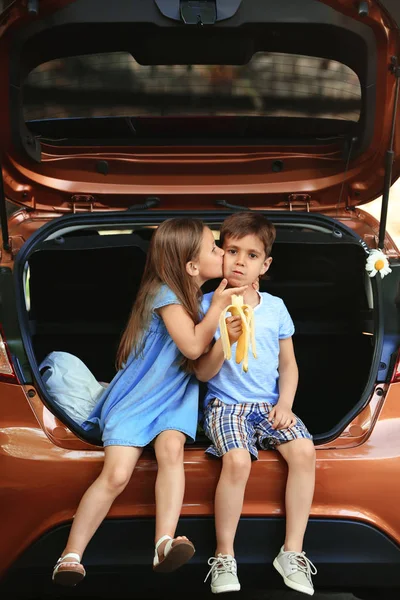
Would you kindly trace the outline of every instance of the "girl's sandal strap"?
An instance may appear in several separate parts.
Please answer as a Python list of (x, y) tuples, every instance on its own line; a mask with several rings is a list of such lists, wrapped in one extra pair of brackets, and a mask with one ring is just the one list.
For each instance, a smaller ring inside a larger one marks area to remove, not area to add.
[(165, 541), (167, 540), (167, 544), (165, 545), (163, 555), (164, 553), (164, 558), (168, 553), (171, 547), (173, 541), (172, 537), (168, 535), (164, 535), (156, 542), (155, 547), (155, 553), (153, 561), (153, 567), (157, 567), (160, 562), (160, 559), (158, 553), (158, 549), (161, 544)]
[[(76, 563), (75, 562), (71, 564), (80, 564), (81, 562), (81, 558), (79, 554), (71, 552), (64, 555), (59, 558), (56, 564), (57, 565), (65, 561), (66, 558), (71, 558), (75, 559)], [(72, 561), (68, 561), (66, 562), (70, 562)]]
[[(86, 573), (84, 568), (80, 561), (81, 559), (77, 553), (69, 553), (59, 558), (54, 568), (52, 578), (53, 582), (61, 585), (70, 586), (74, 586), (78, 583), (85, 577)], [(64, 560), (67, 558), (71, 558), (76, 560), (70, 561)]]
[[(171, 536), (164, 536), (156, 542), (155, 554), (153, 562), (153, 569), (158, 572), (163, 572), (165, 573), (174, 571), (184, 564), (194, 555), (195, 551), (193, 544), (188, 540), (183, 539), (179, 540), (171, 538)], [(163, 550), (163, 558), (158, 557), (158, 549), (161, 543), (166, 540), (168, 540)]]

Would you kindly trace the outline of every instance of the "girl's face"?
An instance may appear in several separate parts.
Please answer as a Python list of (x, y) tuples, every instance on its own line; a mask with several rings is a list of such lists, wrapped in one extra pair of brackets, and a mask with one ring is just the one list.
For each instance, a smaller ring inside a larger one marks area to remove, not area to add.
[(198, 258), (193, 263), (197, 268), (197, 280), (200, 286), (207, 281), (213, 279), (223, 277), (223, 261), (224, 251), (217, 246), (212, 232), (208, 227), (204, 227), (200, 253)]

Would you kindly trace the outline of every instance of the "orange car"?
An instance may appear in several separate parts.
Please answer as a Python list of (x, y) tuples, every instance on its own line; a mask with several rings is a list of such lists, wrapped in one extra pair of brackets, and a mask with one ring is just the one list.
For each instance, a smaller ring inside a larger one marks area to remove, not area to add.
[[(67, 352), (83, 360), (98, 382), (113, 378), (116, 349), (141, 278), (148, 242), (156, 226), (169, 216), (187, 214), (202, 218), (217, 234), (222, 220), (235, 209), (265, 210), (277, 227), (274, 261), (262, 288), (283, 298), (296, 324), (294, 342), (301, 377), (294, 408), (313, 434), (317, 448), (317, 483), (306, 540), (307, 552), (318, 567), (316, 588), (400, 587), (400, 365), (400, 270), (399, 251), (385, 231), (390, 184), (400, 175), (400, 132), (399, 91), (400, 71), (399, 0), (282, 0), (275, 2), (252, 0), (112, 0), (15, 0), (0, 16), (0, 154), (1, 158), (0, 215), (2, 234), (0, 250), (0, 570), (2, 589), (36, 596), (51, 585), (51, 570), (64, 544), (79, 499), (103, 466), (101, 442), (83, 430), (48, 387), (43, 362), (52, 351)], [(138, 594), (164, 586), (166, 591), (177, 590), (186, 576), (200, 586), (213, 545), (213, 497), (221, 463), (205, 455), (206, 441), (199, 430), (198, 441), (185, 450), (186, 490), (181, 522), (198, 550), (193, 560), (175, 577), (161, 580), (151, 574), (155, 465), (151, 448), (142, 455), (137, 473), (90, 544), (84, 558), (90, 575), (80, 588), (86, 594), (94, 581), (117, 592), (116, 574), (126, 574)], [(284, 527), (283, 502), (286, 468), (276, 452), (266, 450), (252, 469), (236, 543), (243, 583), (248, 588), (267, 589), (281, 584), (270, 566)], [(371, 249), (382, 248), (392, 270), (386, 277), (365, 271)], [(383, 193), (380, 223), (358, 207)]]

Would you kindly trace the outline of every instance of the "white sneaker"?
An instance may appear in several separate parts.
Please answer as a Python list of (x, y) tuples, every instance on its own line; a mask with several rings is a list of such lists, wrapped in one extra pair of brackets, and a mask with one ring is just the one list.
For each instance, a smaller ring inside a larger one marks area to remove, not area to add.
[(235, 558), (230, 555), (226, 555), (218, 554), (218, 557), (211, 557), (208, 561), (208, 565), (211, 567), (205, 580), (205, 583), (211, 574), (211, 590), (213, 594), (229, 592), (239, 591), (241, 587), (237, 575), (237, 564)]
[(314, 589), (311, 576), (316, 574), (317, 570), (311, 561), (306, 556), (304, 552), (284, 551), (284, 547), (283, 546), (272, 564), (283, 578), (285, 584), (290, 588), (299, 592), (310, 595), (314, 595)]

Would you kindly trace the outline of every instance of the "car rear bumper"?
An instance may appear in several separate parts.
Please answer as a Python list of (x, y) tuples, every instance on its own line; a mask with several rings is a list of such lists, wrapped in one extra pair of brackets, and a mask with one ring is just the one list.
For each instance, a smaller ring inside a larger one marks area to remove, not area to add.
[[(179, 533), (186, 535), (196, 544), (196, 555), (182, 570), (167, 577), (153, 574), (151, 567), (153, 551), (154, 519), (109, 519), (105, 521), (90, 544), (85, 554), (84, 563), (87, 570), (87, 579), (81, 586), (83, 596), (124, 597), (125, 593), (140, 597), (151, 596), (160, 592), (160, 584), (167, 594), (183, 594), (188, 588), (201, 593), (208, 590), (208, 586), (203, 588), (203, 581), (208, 571), (207, 560), (214, 551), (214, 526), (212, 518), (182, 518), (179, 527)], [(305, 548), (307, 554), (317, 567), (318, 573), (314, 580), (316, 588), (342, 589), (395, 587), (400, 586), (400, 547), (387, 536), (372, 526), (357, 521), (325, 519), (311, 519), (306, 533)], [(282, 587), (282, 582), (272, 567), (272, 562), (283, 542), (285, 522), (283, 518), (241, 518), (236, 540), (236, 554), (242, 589), (265, 591)], [(3, 591), (25, 597), (32, 597), (58, 591), (51, 585), (51, 570), (65, 544), (70, 525), (65, 525), (49, 531), (27, 549), (10, 570), (2, 585)]]

